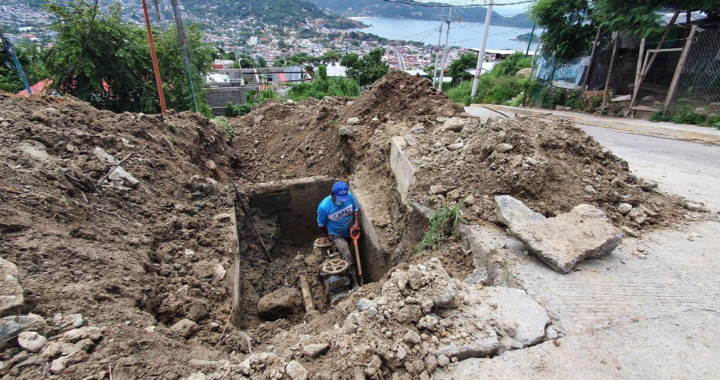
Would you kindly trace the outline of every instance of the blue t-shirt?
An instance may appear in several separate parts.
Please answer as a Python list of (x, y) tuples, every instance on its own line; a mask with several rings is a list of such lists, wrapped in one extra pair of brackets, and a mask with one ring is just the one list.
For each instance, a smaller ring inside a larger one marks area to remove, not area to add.
[(331, 196), (328, 196), (319, 204), (317, 212), (317, 222), (319, 227), (324, 227), (327, 225), (329, 235), (338, 235), (346, 237), (350, 237), (350, 230), (354, 222), (354, 217), (353, 213), (359, 211), (356, 201), (352, 193), (348, 193), (351, 198), (339, 206), (333, 202)]

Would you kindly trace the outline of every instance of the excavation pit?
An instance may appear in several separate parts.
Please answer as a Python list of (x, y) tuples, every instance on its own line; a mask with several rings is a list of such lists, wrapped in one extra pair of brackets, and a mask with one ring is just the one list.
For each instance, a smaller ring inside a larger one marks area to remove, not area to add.
[[(241, 315), (257, 315), (257, 303), (262, 297), (284, 288), (299, 289), (300, 277), (307, 279), (315, 306), (321, 312), (327, 308), (329, 297), (320, 275), (322, 264), (329, 258), (326, 251), (314, 249), (314, 242), (322, 234), (317, 225), (317, 206), (329, 194), (336, 179), (321, 176), (271, 182), (253, 185), (243, 190), (256, 227), (272, 257), (272, 261), (268, 260), (256, 235), (240, 207), (235, 207), (240, 251), (240, 291)], [(363, 281), (367, 283), (379, 280), (390, 268), (372, 226), (370, 217), (361, 205), (361, 236), (358, 242), (363, 270)], [(292, 321), (302, 315), (301, 305), (297, 304), (295, 313), (288, 318)], [(237, 323), (245, 326), (247, 320)]]

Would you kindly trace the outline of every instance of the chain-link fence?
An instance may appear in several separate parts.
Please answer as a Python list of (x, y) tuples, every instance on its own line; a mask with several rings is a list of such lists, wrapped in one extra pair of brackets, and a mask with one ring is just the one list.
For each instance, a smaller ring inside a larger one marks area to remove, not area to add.
[(678, 79), (669, 103), (670, 107), (685, 106), (699, 108), (713, 108), (713, 112), (720, 111), (720, 30), (702, 30), (698, 29), (690, 43), (687, 54), (682, 62)]

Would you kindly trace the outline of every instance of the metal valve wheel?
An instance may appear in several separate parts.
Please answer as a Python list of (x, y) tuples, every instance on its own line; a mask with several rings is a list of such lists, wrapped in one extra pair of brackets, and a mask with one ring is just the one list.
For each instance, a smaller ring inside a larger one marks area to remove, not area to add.
[(329, 260), (328, 260), (323, 263), (322, 268), (323, 272), (333, 275), (342, 273), (348, 268), (348, 264), (345, 260), (338, 258), (334, 258)]

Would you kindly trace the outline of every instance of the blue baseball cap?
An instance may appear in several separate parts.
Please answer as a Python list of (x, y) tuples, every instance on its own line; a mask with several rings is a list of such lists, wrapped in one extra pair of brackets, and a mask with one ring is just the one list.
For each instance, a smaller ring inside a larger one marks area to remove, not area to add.
[(332, 188), (332, 192), (335, 196), (336, 201), (340, 202), (344, 202), (350, 199), (347, 183), (340, 181), (334, 184)]

